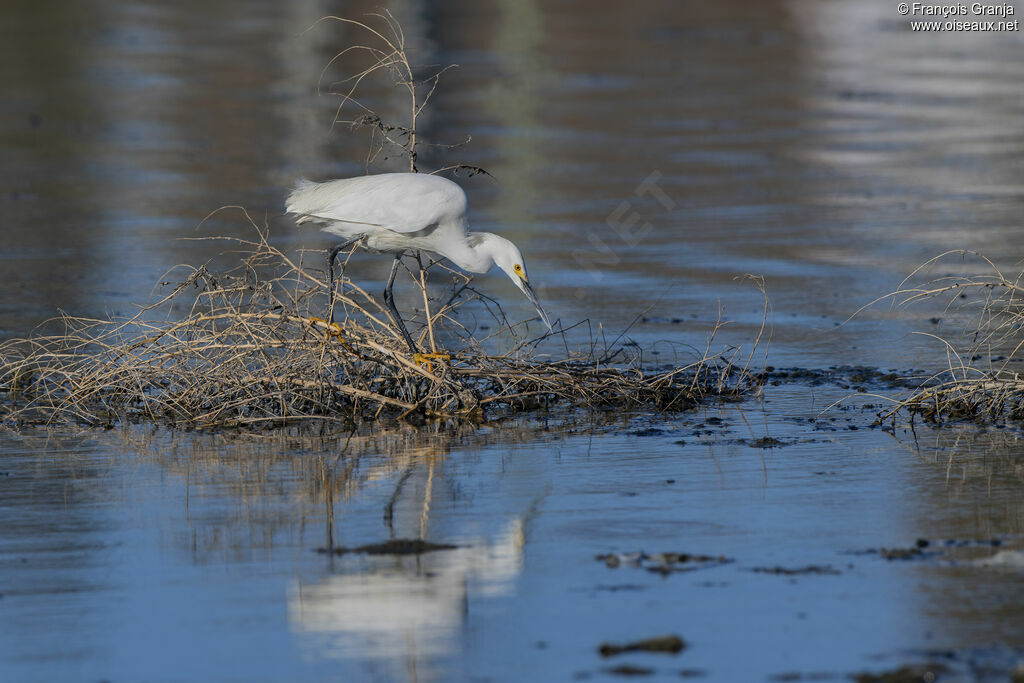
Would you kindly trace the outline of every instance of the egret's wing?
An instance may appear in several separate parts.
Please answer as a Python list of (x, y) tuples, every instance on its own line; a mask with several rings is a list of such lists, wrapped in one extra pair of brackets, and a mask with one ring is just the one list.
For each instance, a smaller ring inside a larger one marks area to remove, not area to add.
[(318, 183), (301, 180), (287, 199), (287, 212), (300, 215), (299, 222), (310, 221), (323, 224), (348, 224), (353, 227), (359, 226), (382, 227), (400, 233), (414, 232), (436, 224), (461, 218), (465, 215), (467, 204), (466, 195), (459, 185), (440, 176), (412, 173), (396, 173), (365, 176)]

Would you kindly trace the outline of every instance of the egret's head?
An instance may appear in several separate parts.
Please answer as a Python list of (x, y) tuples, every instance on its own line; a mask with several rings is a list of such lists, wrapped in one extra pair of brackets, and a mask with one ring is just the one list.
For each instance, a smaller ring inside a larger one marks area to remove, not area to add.
[(495, 264), (505, 272), (508, 276), (527, 297), (535, 307), (544, 324), (551, 330), (552, 326), (545, 312), (541, 306), (529, 282), (524, 260), (520, 251), (511, 241), (497, 235), (491, 235), (489, 241), (489, 250)]

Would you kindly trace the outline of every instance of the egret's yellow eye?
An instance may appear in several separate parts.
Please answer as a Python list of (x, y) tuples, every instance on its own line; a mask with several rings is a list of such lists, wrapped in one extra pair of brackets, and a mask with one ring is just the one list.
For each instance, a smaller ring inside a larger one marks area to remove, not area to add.
[(514, 264), (514, 272), (520, 277), (525, 280), (525, 276), (523, 268), (520, 264)]

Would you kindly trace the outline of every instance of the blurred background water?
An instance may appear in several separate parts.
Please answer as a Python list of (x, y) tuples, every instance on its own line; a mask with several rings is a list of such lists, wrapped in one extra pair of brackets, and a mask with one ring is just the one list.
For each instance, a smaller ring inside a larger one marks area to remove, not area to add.
[[(861, 429), (823, 438), (814, 421), (835, 395), (776, 387), (759, 403), (657, 424), (664, 434), (641, 440), (622, 425), (513, 425), (464, 434), (382, 433), (353, 444), (127, 432), (6, 436), (0, 447), (0, 675), (5, 680), (418, 679), (568, 677), (599, 672), (598, 642), (678, 630), (694, 646), (658, 673), (697, 667), (718, 681), (792, 671), (844, 672), (883, 665), (911, 648), (946, 647), (1010, 658), (1021, 644), (1020, 571), (948, 564), (895, 566), (842, 552), (927, 538), (1021, 534), (1018, 435), (929, 432), (926, 445)], [(948, 249), (975, 249), (1011, 271), (1023, 258), (1024, 54), (1020, 32), (913, 34), (893, 3), (876, 1), (584, 2), (580, 1), (390, 2), (418, 64), (452, 64), (418, 129), (426, 140), (464, 147), (423, 151), (423, 167), (459, 161), (483, 166), (495, 176), (466, 179), (473, 227), (507, 234), (521, 246), (548, 310), (569, 323), (583, 318), (617, 332), (642, 314), (630, 337), (700, 347), (722, 306), (730, 322), (721, 343), (748, 341), (761, 323), (760, 294), (737, 276), (764, 275), (774, 311), (769, 363), (810, 367), (860, 363), (885, 368), (942, 366), (941, 347), (911, 331), (947, 331), (928, 322), (942, 310), (877, 308), (837, 326), (925, 260)], [(0, 337), (20, 336), (61, 309), (78, 315), (131, 314), (171, 267), (213, 259), (222, 246), (185, 237), (253, 234), (239, 213), (223, 212), (196, 226), (221, 205), (242, 205), (287, 250), (324, 248), (330, 241), (282, 216), (284, 195), (299, 176), (318, 180), (364, 173), (368, 136), (331, 125), (338, 99), (317, 92), (318, 76), (334, 54), (364, 36), (334, 21), (305, 30), (327, 13), (356, 18), (380, 5), (317, 1), (9, 2), (0, 7), (1, 149)], [(736, 564), (665, 580), (634, 569), (611, 575), (593, 554), (640, 549), (726, 553)], [(460, 550), (411, 560), (319, 557), (327, 520), (344, 546), (408, 535), (459, 544)], [(788, 579), (751, 573), (752, 565), (830, 562), (844, 575)], [(530, 306), (502, 276), (485, 276), (477, 283), (522, 318)], [(363, 93), (384, 114), (402, 112), (401, 93), (374, 81)], [(357, 256), (351, 274), (371, 286), (384, 283), (386, 260)], [(734, 441), (769, 434), (801, 443), (765, 453)], [(734, 435), (691, 435), (709, 414), (733, 423)], [(378, 160), (372, 171), (401, 170), (395, 158)], [(380, 514), (393, 501), (390, 529)]]

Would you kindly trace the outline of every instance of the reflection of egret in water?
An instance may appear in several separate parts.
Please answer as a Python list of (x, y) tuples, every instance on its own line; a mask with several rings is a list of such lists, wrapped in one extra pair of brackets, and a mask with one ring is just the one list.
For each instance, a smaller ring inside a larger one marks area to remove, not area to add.
[(342, 562), (341, 573), (331, 575), (312, 585), (295, 584), (289, 603), (289, 617), (295, 629), (308, 634), (319, 633), (323, 637), (314, 643), (319, 655), (333, 658), (405, 660), (416, 667), (418, 658), (447, 654), (454, 648), (466, 614), (470, 590), (475, 595), (490, 597), (508, 594), (522, 567), (523, 519), (513, 519), (495, 539), (471, 541), (454, 550), (438, 551), (417, 556), (359, 556)]
[(382, 511), (380, 532), (393, 539), (405, 538), (457, 544), (458, 548), (405, 556), (348, 554), (333, 559), (333, 573), (310, 585), (297, 580), (289, 597), (289, 618), (295, 630), (303, 634), (316, 656), (388, 664), (429, 676), (429, 659), (456, 650), (472, 598), (499, 597), (510, 593), (521, 570), (526, 528), (536, 504), (508, 521), (492, 535), (461, 526), (462, 517), (450, 519), (450, 505), (432, 507), (434, 501), (456, 500), (462, 495), (443, 474), (443, 456), (434, 451), (400, 455), (407, 465), (399, 475), (390, 462), (386, 473), (367, 472), (369, 480), (388, 473), (394, 483), (389, 496), (379, 498)]
[[(359, 543), (409, 538), (459, 546), (455, 549), (405, 556), (350, 554), (325, 559), (333, 572), (312, 584), (296, 581), (289, 597), (289, 621), (317, 657), (372, 661), (377, 666), (396, 666), (428, 676), (429, 659), (457, 649), (471, 599), (509, 595), (521, 570), (526, 528), (540, 501), (535, 490), (527, 496), (524, 508), (490, 531), (479, 528), (475, 519), (463, 517), (452, 504), (472, 494), (445, 472), (451, 444), (459, 438), (439, 434), (415, 447), (396, 449), (377, 467), (367, 467), (359, 477), (376, 485), (363, 485), (358, 494), (338, 505), (337, 522), (331, 520), (335, 505), (327, 499), (328, 523), (336, 525), (342, 545), (354, 545), (341, 508), (351, 511), (351, 519), (367, 519), (366, 505), (380, 509), (378, 530), (359, 529)], [(345, 490), (341, 483), (348, 470), (340, 465), (334, 481), (327, 480), (325, 490)], [(402, 441), (391, 437), (377, 443), (392, 447)]]
[[(227, 434), (209, 435), (198, 449), (194, 436), (143, 429), (126, 430), (122, 438), (185, 483), (183, 504), (188, 521), (165, 532), (172, 546), (189, 554), (196, 563), (251, 561), (255, 555), (271, 558), (276, 547), (300, 547), (296, 577), (287, 589), (287, 615), (298, 646), (311, 660), (348, 660), (344, 667), (394, 671), (394, 678), (404, 678), (414, 668), (420, 680), (427, 680), (433, 662), (461, 647), (469, 618), (485, 600), (511, 595), (523, 566), (523, 551), (532, 518), (545, 493), (545, 477), (527, 460), (503, 457), (509, 443), (525, 444), (581, 428), (569, 418), (556, 429), (539, 429), (536, 421), (525, 419), (491, 422), (485, 427), (436, 423), (416, 427), (406, 424), (319, 436), (299, 431), (256, 439)], [(348, 554), (339, 557), (314, 554), (313, 550), (330, 542), (351, 547), (401, 538), (453, 544), (458, 548), (408, 556)], [(310, 521), (323, 520), (326, 529)]]

